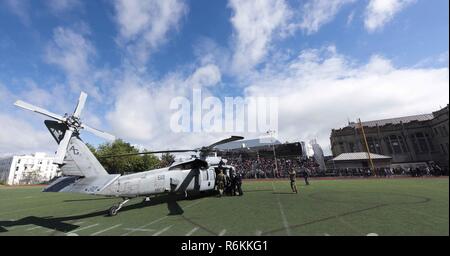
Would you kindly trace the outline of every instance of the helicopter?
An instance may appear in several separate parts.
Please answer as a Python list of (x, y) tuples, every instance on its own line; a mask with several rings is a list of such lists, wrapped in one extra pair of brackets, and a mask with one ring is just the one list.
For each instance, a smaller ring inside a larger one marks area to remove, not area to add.
[(123, 201), (112, 206), (107, 213), (111, 216), (115, 216), (122, 207), (132, 198), (141, 197), (148, 199), (152, 196), (164, 194), (176, 195), (183, 194), (187, 196), (188, 192), (202, 192), (215, 190), (216, 168), (210, 168), (207, 158), (217, 145), (244, 139), (240, 136), (232, 136), (205, 147), (191, 149), (153, 151), (148, 152), (116, 155), (107, 157), (120, 157), (141, 154), (196, 152), (200, 155), (187, 160), (175, 162), (168, 167), (124, 175), (108, 173), (80, 137), (80, 131), (85, 130), (108, 140), (114, 140), (115, 136), (108, 133), (91, 127), (83, 123), (80, 117), (88, 95), (81, 91), (75, 111), (70, 115), (66, 114), (62, 116), (20, 100), (16, 101), (14, 105), (49, 117), (54, 120), (45, 120), (44, 123), (51, 134), (58, 144), (57, 150), (53, 162), (58, 165), (61, 171), (61, 176), (56, 179), (43, 189), (43, 192), (68, 192), (110, 197), (121, 197)]

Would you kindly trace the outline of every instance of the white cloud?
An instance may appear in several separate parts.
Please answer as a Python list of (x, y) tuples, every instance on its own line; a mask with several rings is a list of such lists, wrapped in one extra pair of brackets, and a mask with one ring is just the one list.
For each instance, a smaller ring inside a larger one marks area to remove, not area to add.
[[(54, 152), (57, 145), (51, 136), (47, 131), (42, 121), (44, 118), (38, 118), (36, 114), (18, 109), (17, 107), (13, 106), (14, 101), (18, 99), (24, 99), (28, 100), (27, 95), (30, 95), (35, 99), (33, 103), (39, 102), (49, 96), (46, 92), (34, 86), (33, 82), (29, 81), (30, 85), (25, 86), (19, 96), (7, 89), (7, 87), (0, 81), (0, 122), (1, 126), (0, 141), (0, 156), (4, 155), (33, 153), (37, 151), (44, 152)], [(33, 92), (36, 94), (31, 95)]]
[(355, 0), (311, 0), (304, 4), (302, 11), (302, 21), (297, 26), (307, 32), (307, 34), (311, 34), (316, 32), (325, 24), (331, 21), (343, 6), (347, 4), (355, 2)]
[(348, 15), (347, 19), (347, 23), (346, 21), (347, 26), (348, 26), (353, 22), (355, 14), (355, 11), (353, 11)]
[(298, 57), (283, 65), (279, 65), (279, 69), (262, 73), (254, 79), (246, 89), (246, 96), (267, 95), (279, 97), (279, 133), (281, 137), (291, 141), (316, 138), (323, 147), (329, 154), (329, 136), (332, 128), (339, 128), (345, 125), (348, 119), (353, 120), (359, 119), (368, 120), (431, 112), (439, 109), (439, 105), (445, 106), (449, 101), (449, 81), (448, 68), (425, 69), (407, 68), (397, 68), (387, 59), (376, 54), (366, 64), (358, 65), (348, 58), (337, 53), (334, 47), (320, 49), (313, 49), (302, 51)]
[(52, 13), (56, 15), (61, 15), (66, 13), (71, 10), (82, 7), (82, 3), (78, 0), (46, 0), (46, 4)]
[(42, 129), (36, 129), (26, 121), (21, 120), (16, 117), (9, 114), (3, 113), (0, 112), (0, 123), (8, 125), (2, 125), (2, 131), (0, 134), (0, 155), (9, 154), (32, 153), (37, 151), (42, 152), (52, 152), (56, 149), (57, 145), (49, 133)]
[(196, 70), (189, 79), (189, 84), (190, 84), (194, 87), (198, 87), (207, 86), (205, 87), (216, 85), (221, 79), (221, 74), (219, 69), (216, 65), (210, 64), (201, 67)]
[(70, 76), (83, 76), (88, 72), (92, 56), (95, 54), (95, 49), (89, 40), (86, 39), (82, 33), (78, 33), (69, 28), (57, 27), (53, 32), (53, 37), (46, 49), (46, 53), (45, 58), (48, 63), (57, 65), (65, 71)]
[(181, 19), (187, 12), (187, 7), (185, 3), (179, 0), (166, 0), (162, 1), (154, 0), (116, 0), (114, 3), (116, 14), (116, 21), (119, 26), (120, 37), (119, 44), (126, 47), (131, 61), (140, 65), (145, 64), (148, 59), (151, 52), (156, 50), (162, 43), (166, 41), (170, 30), (178, 28)]
[(387, 23), (393, 19), (395, 15), (407, 6), (415, 2), (415, 0), (371, 0), (366, 8), (365, 19), (364, 23), (365, 27), (369, 32), (373, 32), (381, 29)]
[(180, 97), (191, 98), (192, 88), (197, 87), (202, 87), (203, 96), (210, 95), (208, 88), (220, 82), (221, 76), (219, 69), (213, 65), (210, 64), (196, 68), (192, 74), (187, 76), (176, 73), (170, 74), (159, 80), (155, 80), (143, 76), (134, 72), (126, 71), (115, 86), (116, 90), (114, 108), (106, 115), (106, 119), (110, 122), (115, 134), (121, 137), (142, 144), (163, 147), (180, 145), (187, 139), (183, 137), (198, 136), (193, 134), (186, 134), (174, 133), (170, 128), (170, 119), (171, 115), (174, 111), (170, 109), (170, 103), (173, 98)]
[(55, 65), (64, 71), (66, 77), (66, 81), (71, 91), (78, 95), (81, 90), (88, 91), (90, 96), (97, 100), (101, 100), (101, 94), (102, 90), (107, 90), (109, 85), (104, 85), (104, 81), (112, 78), (113, 70), (103, 70), (95, 66), (94, 61), (97, 55), (96, 49), (88, 37), (90, 33), (90, 28), (84, 23), (79, 23), (72, 27), (58, 27), (54, 29), (52, 38), (48, 43), (45, 49), (44, 59), (47, 63)]
[(275, 31), (285, 25), (291, 14), (286, 3), (282, 0), (266, 1), (250, 0), (246, 1), (230, 0), (229, 5), (233, 11), (231, 20), (234, 30), (234, 41), (235, 47), (232, 64), (232, 68), (235, 73), (245, 72), (251, 69), (256, 65), (262, 62), (268, 51)]
[(29, 26), (31, 22), (31, 18), (29, 12), (29, 1), (27, 0), (18, 1), (16, 0), (5, 0), (5, 3), (7, 7), (13, 14), (17, 16), (24, 25)]

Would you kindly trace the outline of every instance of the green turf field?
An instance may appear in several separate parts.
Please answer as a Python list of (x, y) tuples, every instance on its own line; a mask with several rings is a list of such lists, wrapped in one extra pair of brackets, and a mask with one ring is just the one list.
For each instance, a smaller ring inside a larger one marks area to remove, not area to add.
[(288, 181), (246, 181), (243, 186), (245, 193), (243, 197), (206, 197), (198, 199), (179, 201), (177, 205), (156, 201), (142, 205), (141, 199), (135, 199), (130, 202), (114, 217), (106, 217), (106, 210), (121, 199), (95, 197), (76, 194), (52, 193), (41, 193), (42, 187), (27, 187), (15, 188), (0, 186), (0, 235), (194, 235), (350, 235), (366, 235), (371, 232), (381, 235), (449, 235), (449, 178), (424, 178), (408, 179), (312, 180), (310, 187), (298, 181), (300, 194), (291, 194)]

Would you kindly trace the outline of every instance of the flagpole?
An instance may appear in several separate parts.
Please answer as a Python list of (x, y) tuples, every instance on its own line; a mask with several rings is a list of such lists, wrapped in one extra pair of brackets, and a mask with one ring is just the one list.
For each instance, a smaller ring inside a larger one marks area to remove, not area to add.
[(360, 118), (359, 121), (359, 125), (362, 131), (362, 133), (366, 149), (368, 158), (371, 166), (372, 171), (375, 172), (375, 170), (373, 162), (371, 157), (370, 152), (367, 141), (364, 129)]

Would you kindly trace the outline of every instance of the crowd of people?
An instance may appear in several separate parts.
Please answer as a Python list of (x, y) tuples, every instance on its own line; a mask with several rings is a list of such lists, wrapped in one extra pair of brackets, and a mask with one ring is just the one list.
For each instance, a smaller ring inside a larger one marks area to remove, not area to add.
[(297, 159), (287, 158), (277, 158), (277, 161), (273, 158), (245, 159), (235, 158), (228, 159), (228, 164), (235, 167), (237, 172), (241, 172), (243, 174), (243, 178), (249, 179), (250, 178), (287, 178), (292, 170), (295, 170), (298, 175), (303, 175), (301, 174), (307, 172), (310, 176), (317, 170), (319, 166), (315, 162), (310, 159), (306, 159), (301, 161)]
[(336, 177), (347, 176), (364, 177), (368, 177), (373, 176), (377, 177), (410, 176), (416, 177), (448, 175), (448, 169), (439, 167), (437, 164), (431, 163), (425, 166), (410, 168), (412, 167), (404, 168), (400, 167), (396, 168), (376, 168), (372, 170), (369, 168), (340, 168), (323, 170), (319, 168), (319, 165), (311, 158), (301, 160), (293, 158), (277, 158), (276, 163), (274, 158), (243, 159), (238, 157), (227, 158), (228, 164), (234, 166), (238, 172), (242, 173), (242, 177), (246, 179), (269, 178), (285, 178), (289, 177), (289, 173), (294, 170), (299, 177), (309, 176), (310, 177)]

